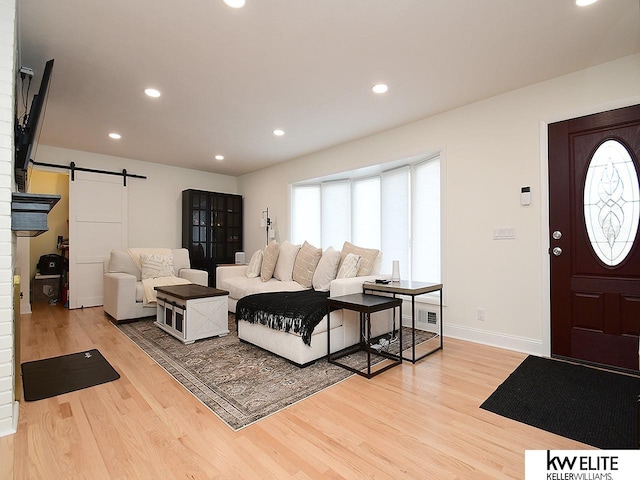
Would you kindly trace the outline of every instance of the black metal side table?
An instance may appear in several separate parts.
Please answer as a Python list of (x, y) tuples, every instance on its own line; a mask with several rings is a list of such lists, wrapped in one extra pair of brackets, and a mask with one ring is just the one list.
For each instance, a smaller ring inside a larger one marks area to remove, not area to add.
[[(385, 283), (364, 282), (363, 287), (363, 291), (392, 293), (394, 298), (398, 295), (402, 295), (411, 296), (412, 313), (411, 318), (412, 323), (411, 326), (412, 333), (411, 340), (411, 358), (402, 357), (414, 363), (439, 350), (443, 350), (443, 306), (442, 295), (443, 285), (436, 283), (429, 283), (410, 281), (397, 281), (384, 284)], [(415, 296), (438, 291), (439, 291), (440, 299), (439, 304), (440, 314), (439, 321), (440, 325), (439, 332), (439, 345), (431, 350), (416, 357), (415, 328)], [(402, 315), (400, 315), (400, 326), (399, 331), (402, 332)]]
[[(400, 331), (399, 340), (399, 351), (397, 355), (387, 352), (374, 350), (371, 346), (371, 314), (380, 311), (398, 308), (400, 317), (402, 317), (402, 299), (359, 293), (343, 296), (331, 297), (327, 298), (327, 332), (328, 362), (339, 366), (369, 379), (378, 374), (402, 362), (402, 337)], [(336, 309), (344, 309), (358, 312), (360, 319), (360, 343), (332, 354), (330, 344), (330, 323), (331, 311)], [(365, 371), (337, 361), (342, 358), (359, 351), (365, 351), (367, 355), (367, 366)], [(392, 360), (387, 362), (379, 368), (373, 371), (371, 363), (372, 356)]]

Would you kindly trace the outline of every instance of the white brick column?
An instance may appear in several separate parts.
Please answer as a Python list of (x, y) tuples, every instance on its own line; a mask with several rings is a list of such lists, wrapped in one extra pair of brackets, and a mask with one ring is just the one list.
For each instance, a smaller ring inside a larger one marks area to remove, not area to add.
[(13, 172), (14, 158), (14, 93), (16, 42), (16, 16), (17, 0), (0, 0), (0, 436), (15, 433), (18, 419), (18, 404), (15, 400), (14, 381), (14, 356), (14, 346), (13, 275), (16, 238), (11, 229), (11, 199), (14, 188)]

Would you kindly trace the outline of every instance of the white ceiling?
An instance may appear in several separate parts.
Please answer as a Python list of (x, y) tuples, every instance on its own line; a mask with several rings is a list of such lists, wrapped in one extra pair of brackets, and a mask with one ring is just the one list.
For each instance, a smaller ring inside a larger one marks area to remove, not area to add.
[[(604, 0), (585, 8), (576, 7), (573, 0), (250, 0), (243, 9), (231, 9), (220, 0), (183, 0), (176, 2), (149, 0), (19, 0), (19, 63), (36, 71), (31, 93), (35, 91), (46, 60), (56, 58), (50, 93), (40, 144), (44, 144), (231, 175), (239, 175), (401, 125), (498, 94), (621, 57), (640, 52), (640, 13), (638, 0)], [(388, 94), (374, 95), (369, 88), (380, 81), (389, 84)], [(157, 100), (146, 97), (142, 91), (151, 85), (163, 93)], [(117, 142), (106, 136), (114, 130), (123, 137)], [(271, 131), (283, 128), (287, 135), (276, 138)], [(212, 159), (218, 152), (226, 157), (222, 162)]]

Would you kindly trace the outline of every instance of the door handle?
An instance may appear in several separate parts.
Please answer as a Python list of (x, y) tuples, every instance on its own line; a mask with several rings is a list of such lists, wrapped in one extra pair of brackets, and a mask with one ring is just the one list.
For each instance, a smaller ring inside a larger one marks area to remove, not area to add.
[(561, 247), (554, 247), (552, 251), (555, 256), (559, 256), (561, 255), (563, 251)]
[(552, 235), (553, 239), (558, 240), (562, 238), (562, 233), (558, 230), (557, 230), (552, 233)]

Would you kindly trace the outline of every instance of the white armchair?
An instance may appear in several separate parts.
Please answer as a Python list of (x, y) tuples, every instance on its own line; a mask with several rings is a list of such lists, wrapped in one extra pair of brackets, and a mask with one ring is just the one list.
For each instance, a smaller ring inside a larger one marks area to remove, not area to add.
[[(143, 305), (143, 288), (141, 278), (141, 270), (125, 248), (111, 251), (110, 257), (104, 260), (103, 273), (103, 310), (118, 323), (134, 319), (156, 315), (156, 304)], [(188, 249), (174, 249), (170, 251), (173, 256), (173, 267), (175, 276), (185, 279), (192, 283), (208, 286), (208, 272), (201, 270), (191, 269)]]

